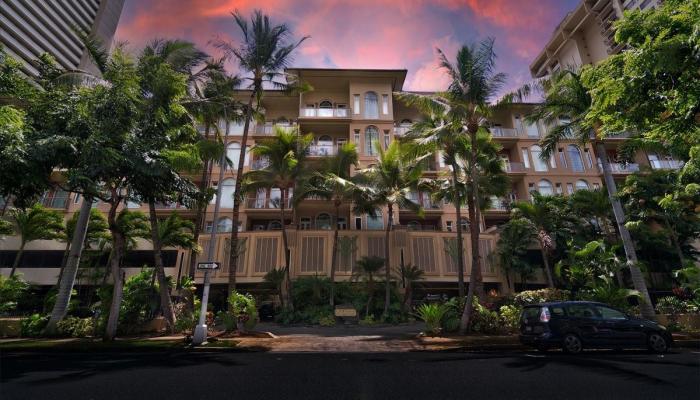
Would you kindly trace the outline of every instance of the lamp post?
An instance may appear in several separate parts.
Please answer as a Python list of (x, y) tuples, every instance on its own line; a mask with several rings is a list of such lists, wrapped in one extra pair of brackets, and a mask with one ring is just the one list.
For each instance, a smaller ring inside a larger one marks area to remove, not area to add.
[[(220, 159), (219, 166), (219, 174), (217, 186), (214, 212), (213, 216), (212, 229), (210, 236), (210, 240), (207, 252), (207, 262), (213, 263), (214, 254), (216, 247), (216, 239), (218, 227), (217, 225), (221, 199), (222, 189), (222, 183), (224, 172), (224, 168), (226, 161), (226, 144), (229, 133), (229, 121), (226, 111), (226, 106), (224, 106), (225, 129), (224, 142), (224, 150)], [(209, 293), (210, 289), (210, 269), (204, 269), (204, 283), (200, 312), (198, 324), (195, 328), (193, 336), (193, 345), (199, 345), (206, 342), (208, 329), (206, 322), (206, 317)]]

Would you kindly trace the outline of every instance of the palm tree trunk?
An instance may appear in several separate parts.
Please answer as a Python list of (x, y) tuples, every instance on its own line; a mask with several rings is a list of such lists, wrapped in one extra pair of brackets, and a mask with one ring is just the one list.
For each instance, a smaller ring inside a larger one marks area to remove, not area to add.
[(22, 241), (14, 260), (13, 263), (10, 274), (10, 278), (14, 276), (19, 265), (22, 257), (23, 256), (24, 248), (26, 244), (24, 241)]
[(58, 286), (59, 285), (62, 278), (67, 261), (70, 249), (70, 241), (67, 241), (64, 251), (58, 277), (57, 279), (56, 286)]
[(468, 202), (474, 203), (469, 207), (472, 262), (469, 286), (465, 305), (461, 319), (459, 332), (463, 334), (469, 332), (473, 306), (473, 299), (474, 295), (477, 290), (477, 274), (480, 274), (479, 251), (479, 222), (478, 201), (479, 197), (478, 193), (478, 180), (476, 164), (477, 162), (477, 151), (476, 136), (478, 129), (478, 125), (470, 122), (468, 129), (470, 135), (471, 147), (469, 174), (471, 181), (472, 189), (468, 196)]
[(545, 251), (544, 246), (543, 244), (540, 244), (540, 249), (543, 260), (545, 273), (546, 275), (548, 286), (550, 288), (554, 288), (554, 285), (552, 273), (549, 263), (547, 252)]
[(335, 213), (334, 230), (332, 250), (332, 259), (330, 273), (330, 296), (329, 303), (331, 307), (334, 307), (335, 283), (335, 275), (337, 264), (337, 249), (339, 233), (338, 225), (339, 213), (339, 205), (336, 201), (335, 206)]
[(285, 296), (287, 297), (285, 302), (290, 310), (294, 309), (292, 298), (292, 290), (290, 272), (290, 254), (286, 229), (285, 218), (285, 204), (287, 200), (287, 193), (288, 189), (284, 189), (280, 189), (281, 194), (280, 215), (281, 219), (282, 235), (284, 252), (285, 262), (285, 273), (284, 275), (286, 290)]
[(457, 171), (458, 165), (453, 162), (452, 169), (452, 181), (454, 196), (454, 206), (456, 211), (457, 225), (456, 223), (457, 237), (457, 250), (458, 254), (457, 258), (458, 280), (458, 292), (461, 299), (465, 294), (464, 273), (464, 256), (463, 258), (464, 251), (463, 234), (461, 220), (462, 219), (461, 212), (461, 197), (458, 189), (457, 178)]
[(149, 201), (149, 214), (151, 226), (151, 235), (153, 247), (155, 274), (157, 276), (159, 287), (161, 311), (166, 321), (168, 333), (174, 332), (176, 319), (170, 295), (170, 287), (166, 279), (162, 255), (162, 245), (159, 234), (158, 221), (156, 213), (155, 204), (153, 201)]
[(391, 287), (391, 279), (390, 256), (390, 244), (389, 246), (390, 234), (393, 223), (393, 204), (389, 203), (388, 206), (388, 215), (387, 226), (385, 232), (385, 300), (383, 314), (384, 318), (388, 317), (390, 301)]
[(627, 259), (627, 264), (630, 271), (631, 279), (635, 290), (639, 292), (641, 297), (640, 310), (643, 317), (652, 320), (656, 318), (645, 280), (638, 265), (638, 261), (635, 248), (630, 234), (625, 225), (625, 214), (617, 195), (617, 190), (616, 186), (606, 154), (604, 146), (602, 142), (596, 143), (596, 150), (600, 157), (605, 183), (613, 210), (618, 230), (620, 234)]
[(92, 207), (92, 198), (83, 196), (83, 202), (80, 209), (73, 236), (71, 242), (68, 258), (60, 280), (56, 300), (53, 307), (49, 321), (45, 330), (49, 334), (55, 334), (57, 323), (63, 319), (67, 313), (73, 288), (76, 278), (89, 223), (91, 209)]
[[(238, 230), (240, 214), (240, 195), (245, 159), (245, 155), (247, 151), (247, 142), (252, 114), (253, 101), (257, 93), (257, 90), (252, 90), (247, 106), (243, 134), (241, 141), (241, 149), (237, 167), (235, 186), (233, 200), (233, 207), (232, 220), (233, 226), (230, 239), (230, 243), (231, 249), (239, 250), (238, 239), (239, 235)], [(231, 250), (229, 257), (229, 262), (228, 297), (236, 288), (236, 274), (239, 255), (239, 251)], [(282, 223), (284, 230), (284, 223)]]

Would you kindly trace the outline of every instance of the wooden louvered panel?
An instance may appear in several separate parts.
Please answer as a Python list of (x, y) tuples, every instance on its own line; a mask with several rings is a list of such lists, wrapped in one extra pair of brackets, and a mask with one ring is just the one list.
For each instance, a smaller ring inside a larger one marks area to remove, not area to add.
[(254, 272), (259, 273), (265, 273), (278, 267), (277, 263), (278, 245), (278, 237), (258, 237), (255, 241), (255, 247)]
[(428, 273), (435, 272), (437, 268), (433, 243), (433, 237), (414, 237), (412, 240), (413, 264)]
[(491, 274), (495, 272), (493, 264), (491, 261), (492, 255), (492, 244), (491, 240), (485, 239), (480, 239), (479, 241), (480, 261), (482, 273)]
[[(238, 275), (245, 271), (245, 265), (247, 245), (247, 238), (238, 238), (239, 246), (239, 252), (237, 266), (236, 270)], [(224, 247), (224, 253), (222, 263), (222, 273), (228, 273), (229, 271), (230, 262), (231, 240), (226, 237)]]
[(385, 254), (385, 237), (367, 237), (367, 256), (372, 257), (377, 257), (384, 258)]
[(310, 272), (323, 272), (325, 259), (324, 256), (325, 238), (312, 236), (313, 237), (304, 237), (302, 240), (301, 265), (301, 272), (307, 273)]

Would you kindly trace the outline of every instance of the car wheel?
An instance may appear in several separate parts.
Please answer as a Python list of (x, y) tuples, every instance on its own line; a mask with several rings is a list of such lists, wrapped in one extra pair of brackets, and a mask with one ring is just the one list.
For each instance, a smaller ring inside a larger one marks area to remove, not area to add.
[(650, 351), (661, 354), (661, 353), (665, 353), (668, 349), (668, 344), (661, 334), (656, 333), (652, 333), (648, 335), (647, 342), (648, 347)]
[(571, 354), (579, 354), (583, 349), (583, 345), (581, 339), (577, 335), (573, 334), (567, 334), (563, 339), (563, 343), (562, 348), (564, 352)]

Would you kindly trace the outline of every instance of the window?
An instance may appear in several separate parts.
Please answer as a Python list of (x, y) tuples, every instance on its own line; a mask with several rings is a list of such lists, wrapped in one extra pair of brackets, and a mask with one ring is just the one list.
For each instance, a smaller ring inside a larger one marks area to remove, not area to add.
[(141, 203), (137, 201), (129, 200), (127, 200), (126, 205), (127, 208), (130, 209), (137, 209), (141, 207)]
[(627, 318), (625, 314), (617, 310), (607, 307), (596, 305), (595, 308), (598, 313), (600, 317), (606, 320), (626, 320)]
[(222, 196), (220, 206), (223, 208), (233, 208), (233, 198), (235, 190), (235, 180), (232, 178), (228, 178), (224, 180), (222, 180), (221, 195)]
[[(233, 142), (227, 145), (226, 156), (233, 167), (233, 169), (237, 169), (238, 164), (240, 156), (241, 148), (240, 144), (237, 142)], [(228, 163), (224, 167), (226, 170), (228, 167)]]
[(461, 219), (461, 227), (464, 233), (469, 231), (469, 222), (466, 217), (465, 219), (464, 217), (462, 218)]
[(583, 162), (580, 150), (576, 145), (568, 145), (567, 149), (571, 162), (572, 170), (576, 172), (584, 172), (584, 167)]
[(593, 168), (593, 162), (591, 154), (587, 148), (584, 148), (584, 152), (586, 159), (589, 170)]
[(549, 162), (551, 168), (556, 168), (557, 166), (555, 161), (555, 157), (550, 155)]
[(545, 179), (543, 179), (538, 182), (538, 190), (541, 195), (545, 195), (549, 196), (554, 194), (551, 182)]
[(360, 95), (358, 94), (354, 94), (353, 97), (353, 113), (356, 114), (360, 114)]
[(569, 183), (567, 183), (567, 190), (568, 194), (572, 194), (574, 192), (574, 188), (573, 184)]
[(530, 149), (532, 155), (534, 167), (535, 171), (543, 172), (544, 171), (548, 171), (547, 165), (541, 158), (542, 151), (541, 147), (537, 145), (533, 145)]
[(313, 117), (316, 115), (315, 112), (315, 104), (307, 104), (306, 106), (304, 115), (308, 117)]
[(452, 232), (453, 226), (453, 221), (446, 221), (446, 229), (448, 232)]
[(206, 221), (204, 231), (206, 233), (212, 233), (213, 222), (211, 221)]
[(524, 167), (529, 169), (530, 168), (529, 153), (528, 149), (526, 148), (522, 148), (521, 150), (524, 166)]
[(523, 121), (524, 128), (527, 133), (528, 137), (539, 137), (539, 132), (538, 127), (536, 122), (534, 123), (528, 123), (527, 121)]
[(376, 92), (367, 92), (365, 95), (365, 107), (364, 114), (365, 118), (370, 119), (377, 119), (379, 114), (378, 109), (378, 100)]
[(566, 158), (564, 154), (563, 148), (559, 148), (558, 150), (560, 161), (561, 164), (563, 168), (568, 168), (568, 164)]
[(421, 228), (420, 223), (417, 221), (414, 220), (407, 223), (407, 229), (410, 230), (420, 230)]
[(580, 179), (576, 181), (576, 187), (575, 185), (576, 190), (587, 190), (589, 189), (588, 182), (582, 179)]
[(591, 307), (586, 304), (570, 304), (565, 307), (568, 315), (575, 318), (594, 318), (595, 314)]
[(391, 139), (391, 138), (389, 130), (384, 130), (384, 147), (385, 149), (389, 147)]
[(345, 217), (338, 217), (337, 221), (337, 225), (339, 230), (346, 230), (347, 228), (347, 221)]
[(324, 135), (318, 138), (317, 145), (317, 155), (327, 156), (333, 154), (333, 140), (329, 135)]
[(333, 115), (333, 106), (332, 102), (326, 100), (319, 102), (318, 116), (321, 117), (332, 117)]
[(361, 230), (362, 228), (362, 218), (360, 217), (355, 217), (355, 229), (357, 230)]
[(311, 218), (307, 217), (302, 217), (300, 220), (300, 229), (303, 230), (307, 230), (311, 229)]
[[(81, 195), (77, 193), (76, 193), (74, 197), (74, 204), (78, 204), (80, 201)], [(4, 204), (4, 200), (0, 195), (0, 204)]]
[(376, 154), (375, 143), (379, 140), (377, 127), (373, 126), (368, 126), (365, 131), (365, 154), (371, 156)]
[(598, 190), (600, 189), (600, 185), (597, 183), (593, 183), (593, 188), (594, 190)]
[(361, 130), (358, 129), (354, 130), (354, 141), (355, 145), (359, 148), (360, 144), (360, 131)]
[(528, 193), (530, 193), (536, 190), (535, 185), (534, 183), (529, 183), (528, 186)]
[(383, 221), (382, 212), (379, 210), (377, 210), (374, 217), (370, 215), (367, 215), (367, 221), (366, 226), (368, 230), (379, 230), (383, 229)]
[(282, 228), (282, 226), (279, 220), (274, 220), (269, 222), (268, 227), (269, 230), (281, 230)]
[(556, 193), (559, 194), (563, 194), (563, 189), (561, 183), (556, 183), (555, 185), (556, 189)]
[(218, 220), (217, 225), (217, 232), (231, 232), (233, 224), (232, 223), (232, 219), (231, 219), (227, 217), (223, 217)]
[(280, 208), (281, 198), (281, 192), (279, 188), (271, 188), (270, 193), (269, 208)]
[(327, 213), (320, 213), (316, 218), (316, 229), (323, 230), (330, 230), (331, 228), (331, 218), (329, 214)]
[(383, 94), (382, 97), (382, 114), (387, 115), (389, 112), (388, 100), (388, 96), (387, 94)]

